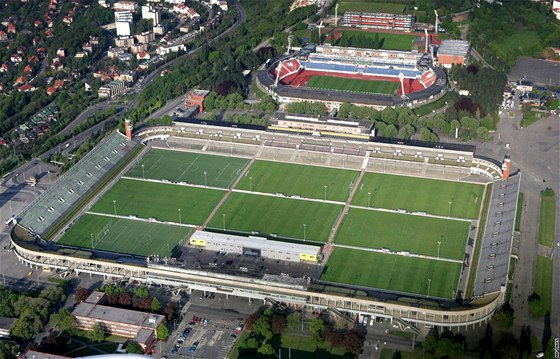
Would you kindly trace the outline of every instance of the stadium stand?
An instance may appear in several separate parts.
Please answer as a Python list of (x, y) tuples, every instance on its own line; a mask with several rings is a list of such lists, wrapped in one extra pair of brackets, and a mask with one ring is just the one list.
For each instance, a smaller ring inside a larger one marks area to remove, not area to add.
[(421, 76), (423, 72), (416, 70), (411, 70), (390, 68), (386, 68), (375, 66), (360, 66), (353, 64), (329, 63), (306, 61), (301, 61), (301, 65), (306, 69), (317, 70), (327, 72), (352, 73), (361, 73), (365, 75), (396, 77), (401, 73), (403, 74), (405, 78), (415, 78)]
[(129, 140), (123, 135), (115, 131), (111, 133), (106, 137), (89, 153), (60, 177), (52, 186), (29, 205), (19, 216), (17, 223), (38, 235), (42, 235), (77, 202), (121, 160), (130, 150), (136, 146), (135, 142)]

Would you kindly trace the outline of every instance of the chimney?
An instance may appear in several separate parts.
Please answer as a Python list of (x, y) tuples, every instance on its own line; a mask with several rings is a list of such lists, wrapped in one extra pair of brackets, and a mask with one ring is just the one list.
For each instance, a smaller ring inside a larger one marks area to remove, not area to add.
[(125, 119), (125, 133), (126, 137), (130, 140), (132, 140), (132, 133), (133, 127), (131, 122), (129, 119)]
[(510, 156), (506, 156), (502, 164), (502, 178), (506, 180), (508, 179), (510, 174), (511, 168), (511, 161), (509, 157)]

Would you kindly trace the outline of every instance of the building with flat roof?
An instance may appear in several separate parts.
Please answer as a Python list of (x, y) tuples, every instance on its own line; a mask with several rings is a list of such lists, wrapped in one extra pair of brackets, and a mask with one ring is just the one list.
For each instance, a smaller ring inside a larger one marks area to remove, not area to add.
[(0, 317), (0, 338), (9, 338), (10, 336), (9, 329), (15, 320), (15, 318), (5, 317)]
[(112, 81), (105, 85), (100, 87), (98, 91), (98, 97), (102, 98), (106, 98), (110, 99), (117, 95), (126, 91), (126, 87), (123, 81)]
[(102, 305), (106, 298), (105, 294), (101, 292), (93, 292), (85, 301), (77, 305), (72, 313), (76, 320), (76, 325), (78, 329), (91, 330), (96, 324), (100, 324), (104, 331), (110, 334), (131, 338), (146, 350), (152, 347), (156, 340), (155, 332), (158, 326), (165, 323), (165, 316), (156, 314), (148, 313), (132, 310), (111, 307)]
[(469, 42), (461, 40), (443, 40), (440, 45), (438, 51), (438, 63), (442, 66), (447, 68), (451, 68), (455, 64), (463, 65), (467, 64), (467, 62), (471, 47)]
[(185, 97), (185, 108), (190, 108), (194, 106), (197, 106), (197, 110), (195, 114), (194, 115), (201, 113), (204, 111), (204, 107), (203, 102), (205, 98), (209, 93), (209, 91), (205, 90), (195, 89), (188, 92)]
[(352, 27), (368, 28), (387, 29), (406, 31), (411, 31), (415, 16), (411, 15), (384, 13), (360, 12), (346, 11), (343, 16), (342, 21), (343, 26)]
[(229, 253), (234, 253), (249, 256), (269, 258), (279, 260), (295, 262), (305, 261), (308, 262), (319, 262), (320, 246), (307, 245), (270, 240), (261, 237), (251, 236), (247, 237), (221, 233), (216, 233), (196, 230), (189, 240), (189, 244), (194, 246), (213, 251), (217, 251)]

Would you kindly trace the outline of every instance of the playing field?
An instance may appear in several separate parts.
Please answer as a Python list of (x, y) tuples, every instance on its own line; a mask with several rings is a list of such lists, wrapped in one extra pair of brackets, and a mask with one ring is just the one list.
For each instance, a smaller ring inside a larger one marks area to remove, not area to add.
[(337, 216), (342, 209), (342, 205), (276, 197), (233, 192), (211, 220), (208, 227), (224, 229), (224, 223), (226, 230), (249, 232), (259, 232), (263, 234), (275, 234), (281, 237), (303, 239), (321, 242), (326, 242)]
[(478, 218), (484, 190), (484, 186), (476, 184), (412, 177), (375, 173), (365, 173), (352, 201), (352, 204), (367, 207), (369, 198), (369, 205), (376, 208), (395, 209), (404, 209), (411, 212), (424, 212), (431, 214), (461, 218), (476, 219)]
[(424, 295), (428, 295), (428, 286), (430, 296), (452, 298), (456, 291), (462, 264), (427, 259), (384, 254), (359, 250), (340, 248), (335, 248), (329, 260), (321, 279), (326, 281), (351, 284), (362, 286)]
[(385, 212), (354, 208), (351, 208), (344, 218), (341, 226), (337, 232), (335, 243), (377, 249), (389, 249), (393, 251), (407, 251), (411, 253), (436, 257), (438, 253), (438, 240), (440, 243), (440, 258), (463, 260), (470, 227), (469, 222)]
[(343, 32), (343, 35), (337, 42), (337, 45), (344, 43), (342, 37), (346, 37), (349, 42), (348, 46), (353, 46), (357, 48), (358, 44), (352, 44), (353, 41), (352, 38), (356, 38), (360, 36), (364, 36), (373, 40), (375, 40), (375, 35), (377, 34), (379, 39), (380, 45), (379, 47), (385, 49), (399, 50), (406, 51), (410, 51), (414, 42), (416, 39), (416, 35), (390, 33), (348, 30)]
[(169, 256), (179, 248), (179, 244), (185, 239), (192, 229), (185, 227), (125, 219), (121, 219), (89, 214), (85, 214), (72, 226), (58, 242), (60, 244), (91, 248), (93, 239), (93, 248), (101, 250), (146, 256), (151, 255)]
[(91, 211), (96, 212), (128, 216), (132, 215), (142, 218), (154, 218), (160, 221), (180, 222), (186, 224), (201, 225), (224, 195), (225, 191), (168, 184), (148, 182), (136, 180), (122, 179), (114, 186), (92, 207)]
[(236, 188), (274, 194), (279, 193), (286, 195), (298, 195), (302, 197), (321, 199), (325, 199), (325, 191), (327, 200), (340, 201), (346, 201), (352, 187), (358, 176), (359, 172), (355, 171), (313, 166), (266, 161), (255, 161), (238, 184)]
[(204, 154), (183, 152), (158, 149), (151, 149), (125, 176), (140, 178), (163, 180), (167, 180), (175, 182), (185, 182), (195, 184), (226, 188), (230, 187), (237, 176), (248, 162), (248, 160), (242, 158), (217, 156)]
[[(405, 5), (401, 4), (382, 2), (375, 2), (359, 0), (355, 1), (351, 0), (338, 1), (340, 5), (338, 9), (338, 13), (341, 14), (347, 11), (366, 12), (378, 12), (389, 13), (402, 14), (405, 7)], [(332, 12), (334, 15), (334, 6)]]
[(351, 92), (382, 94), (395, 94), (399, 85), (397, 82), (385, 81), (377, 81), (345, 78), (330, 76), (312, 76), (305, 87), (311, 88), (322, 89), (339, 90)]

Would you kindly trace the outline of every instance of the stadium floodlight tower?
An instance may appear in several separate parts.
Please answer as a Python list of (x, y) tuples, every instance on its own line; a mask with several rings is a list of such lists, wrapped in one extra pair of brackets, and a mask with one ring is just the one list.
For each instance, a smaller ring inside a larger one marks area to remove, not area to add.
[(318, 34), (319, 44), (317, 45), (321, 45), (321, 29), (324, 27), (323, 22), (322, 20), (318, 26), (317, 24)]
[(338, 10), (339, 4), (337, 1), (335, 8), (335, 15), (334, 24), (336, 28), (338, 21)]
[(294, 36), (290, 35), (288, 37), (288, 44), (286, 54), (287, 56), (290, 53), (292, 41), (293, 41), (293, 37)]
[(276, 76), (275, 81), (273, 86), (276, 87), (277, 87), (279, 81), (282, 65), (282, 63), (280, 59), (278, 62), (278, 66), (276, 68)]
[(399, 74), (399, 79), (401, 87), (401, 97), (404, 98), (406, 97), (404, 86), (404, 75), (401, 71)]
[(439, 14), (438, 16), (437, 10), (434, 10), (435, 16), (436, 16), (435, 23), (435, 29), (434, 29), (436, 34), (438, 34), (439, 18)]

